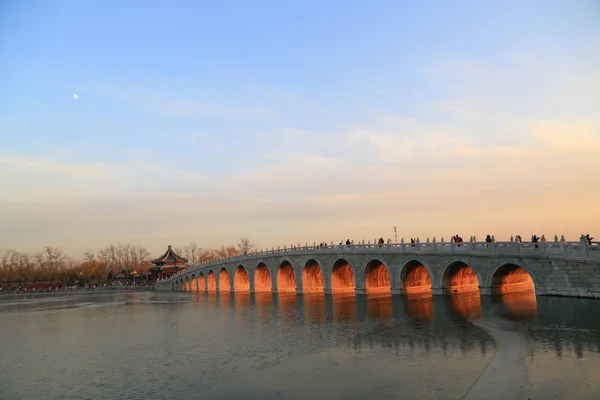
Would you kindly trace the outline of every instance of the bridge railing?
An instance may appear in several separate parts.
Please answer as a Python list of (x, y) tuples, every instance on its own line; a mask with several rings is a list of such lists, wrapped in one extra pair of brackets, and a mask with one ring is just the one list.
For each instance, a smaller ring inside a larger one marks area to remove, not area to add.
[(268, 250), (255, 251), (244, 256), (237, 256), (215, 260), (186, 268), (166, 279), (172, 279), (185, 274), (191, 268), (216, 266), (224, 263), (235, 262), (241, 262), (245, 260), (261, 258), (265, 256), (295, 254), (324, 252), (322, 253), (348, 253), (377, 250), (386, 253), (414, 253), (439, 253), (443, 252), (454, 253), (495, 254), (534, 254), (561, 255), (576, 258), (590, 258), (600, 260), (600, 245), (597, 241), (590, 245), (578, 242), (540, 242), (536, 243), (530, 242), (464, 242), (460, 243), (448, 242), (403, 243), (388, 243), (384, 244), (368, 243), (350, 244), (293, 246)]

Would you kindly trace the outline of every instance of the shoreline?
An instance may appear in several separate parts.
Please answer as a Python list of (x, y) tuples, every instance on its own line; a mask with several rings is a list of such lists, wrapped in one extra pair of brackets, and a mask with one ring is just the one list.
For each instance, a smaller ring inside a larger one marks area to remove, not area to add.
[(20, 292), (0, 293), (0, 303), (4, 300), (12, 300), (36, 298), (49, 298), (64, 297), (80, 295), (109, 294), (117, 293), (140, 292), (145, 292), (154, 291), (154, 285), (150, 286), (135, 286), (117, 287), (89, 289), (62, 290), (47, 292)]

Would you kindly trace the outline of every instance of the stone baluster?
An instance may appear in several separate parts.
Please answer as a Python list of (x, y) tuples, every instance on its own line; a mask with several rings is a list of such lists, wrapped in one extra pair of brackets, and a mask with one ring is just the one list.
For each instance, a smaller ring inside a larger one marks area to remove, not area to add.
[(514, 238), (512, 234), (510, 237), (510, 242), (512, 243), (514, 240)]

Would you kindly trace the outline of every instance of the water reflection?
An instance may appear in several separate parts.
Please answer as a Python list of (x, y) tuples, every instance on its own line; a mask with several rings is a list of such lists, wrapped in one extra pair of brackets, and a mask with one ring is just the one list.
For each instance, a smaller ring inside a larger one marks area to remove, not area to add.
[(353, 294), (339, 293), (328, 296), (332, 306), (333, 316), (333, 320), (336, 322), (347, 322), (352, 321), (356, 319), (357, 311), (357, 302), (356, 304), (357, 297)]
[(481, 299), (478, 291), (474, 292), (458, 293), (444, 296), (444, 300), (449, 314), (456, 318), (456, 317), (467, 320), (472, 319), (479, 319), (481, 316)]
[(313, 293), (309, 294), (302, 294), (302, 301), (304, 316), (306, 322), (312, 324), (321, 324), (325, 322), (325, 295), (321, 293)]
[[(126, 294), (111, 296), (81, 296), (43, 301), (0, 302), (0, 312), (24, 314), (31, 311), (44, 313), (42, 320), (51, 322), (58, 311), (89, 307), (95, 315), (110, 314), (113, 310), (96, 306), (109, 297), (113, 305), (122, 304), (131, 307), (142, 307), (151, 304), (169, 313), (179, 313), (184, 303), (194, 303), (195, 312), (206, 310), (210, 317), (235, 314), (237, 321), (255, 321), (266, 324), (279, 324), (292, 331), (309, 326), (325, 331), (328, 326), (356, 326), (357, 338), (351, 342), (377, 344), (389, 348), (433, 349), (439, 348), (446, 352), (458, 349), (463, 354), (477, 348), (484, 355), (494, 346), (488, 336), (467, 321), (491, 317), (512, 321), (528, 338), (531, 348), (530, 358), (534, 359), (547, 352), (560, 360), (570, 357), (587, 360), (591, 354), (600, 360), (600, 301), (568, 298), (537, 297), (530, 291), (505, 294), (501, 296), (480, 296), (476, 292), (433, 297), (377, 295), (371, 294), (364, 296), (313, 293), (305, 295), (260, 293), (212, 293)], [(198, 324), (205, 324), (208, 319), (202, 319)]]
[(251, 301), (250, 300), (251, 294), (248, 292), (241, 292), (237, 293), (234, 293), (234, 304), (236, 308), (247, 307), (249, 306)]
[(227, 309), (231, 307), (232, 300), (232, 296), (230, 292), (217, 292), (216, 295), (216, 302), (217, 306), (223, 309)]
[(425, 295), (421, 294), (407, 295), (406, 297), (406, 301), (404, 302), (406, 314), (412, 319), (421, 322), (429, 322), (433, 317), (433, 307), (434, 301), (431, 295), (426, 293)]
[(537, 314), (537, 299), (532, 289), (527, 291), (522, 291), (492, 296), (491, 299), (492, 303), (497, 303), (501, 304), (507, 317), (513, 320), (522, 321), (529, 321), (534, 319)]
[(367, 296), (362, 298), (366, 303), (367, 314), (370, 319), (383, 320), (383, 321), (391, 319), (393, 315), (392, 296), (384, 294), (380, 294), (376, 295), (371, 294)]
[(289, 320), (295, 319), (298, 312), (298, 296), (294, 293), (282, 293), (274, 295), (274, 298), (278, 312), (278, 317), (284, 321)]

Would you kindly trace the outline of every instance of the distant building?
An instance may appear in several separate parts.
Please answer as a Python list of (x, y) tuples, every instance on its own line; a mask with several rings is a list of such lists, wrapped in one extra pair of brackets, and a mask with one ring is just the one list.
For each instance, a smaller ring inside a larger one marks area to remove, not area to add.
[(186, 263), (187, 263), (187, 259), (179, 256), (172, 250), (171, 246), (169, 244), (168, 249), (164, 255), (156, 259), (152, 260), (152, 262), (155, 266), (149, 269), (151, 276), (151, 280), (164, 279), (169, 277), (175, 273), (183, 269)]

